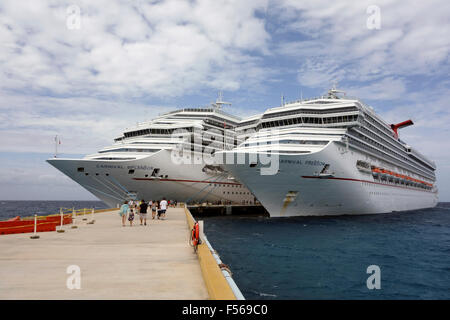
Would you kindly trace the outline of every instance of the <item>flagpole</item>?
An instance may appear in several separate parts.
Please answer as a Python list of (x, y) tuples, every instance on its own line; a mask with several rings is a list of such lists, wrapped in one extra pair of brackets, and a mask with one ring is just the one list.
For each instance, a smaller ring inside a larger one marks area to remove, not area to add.
[(58, 141), (58, 137), (56, 134), (55, 139), (55, 153), (54, 158), (57, 158), (57, 153)]

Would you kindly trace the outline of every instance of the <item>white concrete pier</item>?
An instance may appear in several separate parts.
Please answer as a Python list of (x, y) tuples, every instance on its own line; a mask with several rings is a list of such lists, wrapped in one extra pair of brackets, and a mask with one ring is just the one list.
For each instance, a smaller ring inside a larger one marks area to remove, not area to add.
[[(65, 233), (49, 232), (39, 233), (41, 239), (30, 239), (30, 234), (0, 235), (0, 299), (187, 299), (208, 299), (209, 295), (204, 281), (197, 256), (188, 244), (189, 230), (183, 208), (168, 208), (166, 221), (147, 219), (147, 226), (139, 226), (139, 217), (135, 216), (133, 227), (122, 227), (120, 216), (114, 211), (95, 214), (95, 224), (87, 224), (90, 219), (89, 214), (86, 221), (82, 221), (82, 215), (76, 218), (77, 229), (71, 229), (71, 225), (64, 225)], [(69, 289), (66, 283), (71, 274), (65, 273), (69, 265), (77, 265), (80, 269), (81, 289)]]

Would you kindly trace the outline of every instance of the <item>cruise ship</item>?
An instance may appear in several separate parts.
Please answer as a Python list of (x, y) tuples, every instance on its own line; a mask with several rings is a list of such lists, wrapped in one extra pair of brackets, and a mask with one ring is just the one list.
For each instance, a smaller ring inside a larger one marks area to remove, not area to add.
[(50, 158), (46, 161), (78, 183), (109, 206), (114, 207), (126, 200), (134, 199), (159, 200), (163, 198), (190, 203), (254, 204), (255, 199), (251, 192), (226, 172), (214, 155), (217, 150), (232, 149), (240, 143), (235, 134), (235, 128), (242, 120), (223, 111), (221, 107), (230, 103), (223, 101), (221, 93), (216, 102), (205, 108), (185, 108), (164, 114), (151, 121), (139, 123), (134, 127), (127, 129), (115, 139), (113, 144), (81, 159)]
[(243, 137), (241, 144), (236, 149), (220, 151), (234, 161), (225, 162), (225, 168), (248, 188), (268, 211), (271, 217), (341, 215), (386, 213), (434, 207), (438, 200), (438, 191), (435, 185), (435, 163), (399, 138), (398, 130), (414, 123), (410, 120), (395, 124), (387, 124), (372, 108), (356, 98), (347, 97), (345, 93), (333, 87), (327, 94), (317, 98), (290, 102), (267, 110), (262, 114), (242, 121), (236, 129), (238, 136)]

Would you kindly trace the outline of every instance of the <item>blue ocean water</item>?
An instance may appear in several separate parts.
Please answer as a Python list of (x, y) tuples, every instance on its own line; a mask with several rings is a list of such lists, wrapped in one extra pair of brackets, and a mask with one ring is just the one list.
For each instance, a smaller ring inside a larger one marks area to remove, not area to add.
[[(450, 299), (450, 203), (439, 203), (437, 208), (398, 213), (362, 216), (273, 218), (250, 216), (230, 216), (201, 218), (205, 221), (205, 231), (211, 244), (219, 253), (223, 262), (229, 265), (237, 284), (247, 299)], [(0, 221), (17, 216), (45, 215), (59, 212), (59, 207), (92, 208), (107, 208), (101, 201), (0, 201)], [(378, 265), (381, 270), (381, 290), (369, 290), (365, 283), (369, 276), (366, 272), (368, 265)]]
[[(214, 249), (218, 252), (223, 262), (230, 266), (235, 281), (247, 299), (450, 299), (450, 203), (439, 203), (437, 208), (399, 213), (359, 216), (278, 218), (254, 217), (214, 217), (204, 218), (205, 232)], [(381, 271), (381, 289), (368, 290), (366, 282), (370, 274), (366, 274), (369, 265), (378, 265)]]
[(46, 215), (59, 213), (60, 207), (67, 208), (73, 208), (77, 209), (88, 208), (103, 209), (108, 207), (101, 201), (14, 201), (0, 200), (0, 220), (6, 220), (13, 217), (18, 216), (34, 216), (34, 214), (41, 215)]

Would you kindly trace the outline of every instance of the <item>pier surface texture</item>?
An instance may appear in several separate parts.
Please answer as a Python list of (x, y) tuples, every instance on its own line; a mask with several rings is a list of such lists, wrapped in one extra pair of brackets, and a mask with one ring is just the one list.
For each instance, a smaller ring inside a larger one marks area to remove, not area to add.
[[(75, 223), (78, 229), (71, 229), (71, 225), (64, 226), (65, 233), (49, 232), (39, 233), (41, 239), (30, 239), (30, 234), (16, 234), (0, 236), (0, 299), (169, 299), (209, 299), (209, 297), (197, 256), (189, 245), (189, 230), (183, 208), (169, 208), (165, 220), (152, 220), (149, 213), (146, 226), (139, 225), (139, 216), (135, 215), (133, 226), (122, 227), (118, 211), (112, 211), (95, 214), (95, 224), (87, 224), (91, 218), (87, 215), (88, 221), (82, 221), (82, 217), (77, 217)], [(80, 289), (76, 289), (73, 270), (67, 273), (68, 266), (77, 265), (80, 271)]]

